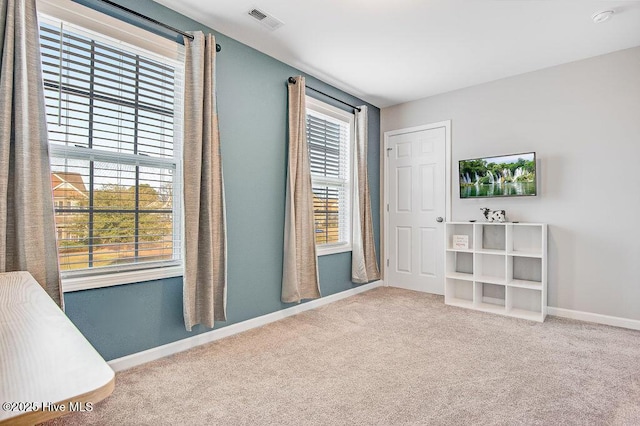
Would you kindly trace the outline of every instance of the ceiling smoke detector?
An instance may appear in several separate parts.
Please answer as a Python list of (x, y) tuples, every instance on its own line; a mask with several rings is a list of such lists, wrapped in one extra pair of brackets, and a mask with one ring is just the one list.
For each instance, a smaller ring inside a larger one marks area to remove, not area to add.
[(598, 12), (591, 16), (594, 23), (601, 23), (607, 20), (614, 14), (614, 10), (607, 10), (599, 12)]
[(247, 12), (249, 16), (255, 19), (267, 28), (272, 31), (277, 29), (285, 24), (278, 19), (266, 12), (257, 8), (253, 8)]

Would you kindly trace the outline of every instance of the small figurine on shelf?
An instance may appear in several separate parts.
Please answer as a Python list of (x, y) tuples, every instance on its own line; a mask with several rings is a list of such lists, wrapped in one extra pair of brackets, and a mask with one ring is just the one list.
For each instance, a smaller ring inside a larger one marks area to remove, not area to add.
[(488, 222), (505, 222), (506, 218), (506, 214), (505, 210), (491, 210), (488, 208), (480, 208)]

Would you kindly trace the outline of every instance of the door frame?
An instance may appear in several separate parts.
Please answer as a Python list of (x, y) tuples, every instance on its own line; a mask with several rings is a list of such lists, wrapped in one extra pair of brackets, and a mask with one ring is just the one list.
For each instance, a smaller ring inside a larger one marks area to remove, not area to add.
[[(451, 191), (452, 184), (451, 124), (451, 119), (439, 122), (394, 130), (384, 132), (382, 156), (383, 168), (382, 214), (383, 218), (382, 225), (382, 230), (383, 240), (381, 257), (383, 282), (387, 285), (387, 267), (389, 263), (388, 252), (389, 254), (389, 242), (388, 227), (389, 216), (388, 205), (389, 207), (388, 168), (389, 138), (397, 135), (422, 131), (436, 128), (445, 127), (445, 223), (451, 221), (452, 192)], [(442, 247), (446, 246), (442, 241)]]

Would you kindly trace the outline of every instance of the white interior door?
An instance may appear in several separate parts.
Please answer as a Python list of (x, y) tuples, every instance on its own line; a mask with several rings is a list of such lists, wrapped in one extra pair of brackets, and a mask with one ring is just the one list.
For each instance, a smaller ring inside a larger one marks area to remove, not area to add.
[(385, 278), (386, 285), (439, 294), (444, 294), (444, 239), (445, 231), (444, 220), (448, 217), (447, 198), (449, 185), (448, 172), (450, 123), (445, 122), (415, 128), (385, 133), (387, 156), (387, 193), (386, 249), (387, 263)]

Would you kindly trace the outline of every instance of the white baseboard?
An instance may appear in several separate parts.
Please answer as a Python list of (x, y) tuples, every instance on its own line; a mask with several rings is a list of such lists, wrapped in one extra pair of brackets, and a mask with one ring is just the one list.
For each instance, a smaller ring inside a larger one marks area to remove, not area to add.
[(551, 315), (566, 318), (613, 326), (636, 330), (640, 330), (640, 320), (629, 319), (625, 318), (609, 316), (600, 314), (585, 312), (553, 307), (548, 307), (547, 310), (548, 315)]
[(108, 362), (112, 369), (117, 372), (190, 349), (208, 343), (255, 328), (295, 315), (299, 313), (320, 307), (337, 301), (384, 285), (383, 281), (380, 280), (321, 298), (268, 314), (194, 336), (112, 360)]

